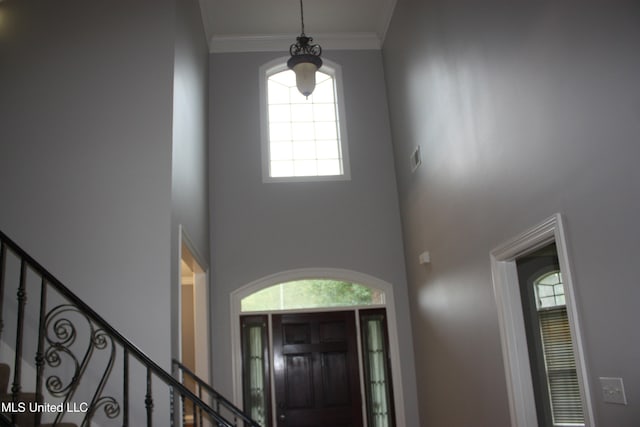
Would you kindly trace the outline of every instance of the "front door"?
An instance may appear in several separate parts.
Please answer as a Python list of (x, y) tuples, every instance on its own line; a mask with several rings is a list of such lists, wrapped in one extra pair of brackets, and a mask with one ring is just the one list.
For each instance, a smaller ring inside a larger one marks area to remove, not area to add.
[(273, 341), (274, 369), (277, 427), (362, 427), (362, 403), (360, 389), (355, 313), (351, 311), (339, 312), (273, 315)]

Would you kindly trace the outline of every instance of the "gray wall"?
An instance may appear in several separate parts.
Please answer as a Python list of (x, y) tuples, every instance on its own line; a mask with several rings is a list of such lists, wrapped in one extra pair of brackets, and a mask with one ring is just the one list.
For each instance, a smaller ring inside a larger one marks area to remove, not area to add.
[(132, 2), (128, 1), (90, 2), (78, 0), (61, 2), (10, 0), (0, 3), (0, 154), (0, 227), (128, 338), (164, 366), (170, 365), (170, 346), (168, 341), (170, 296), (171, 157), (172, 85), (175, 16), (174, 2), (169, 0)]
[(300, 183), (262, 183), (260, 145), (259, 66), (281, 55), (265, 53), (241, 54), (212, 54), (210, 63), (211, 89), (210, 167), (213, 300), (212, 298), (214, 383), (224, 394), (231, 395), (229, 316), (229, 296), (232, 291), (259, 278), (286, 270), (315, 267), (343, 268), (372, 275), (395, 285), (402, 360), (408, 425), (417, 425), (417, 410), (415, 404), (415, 378), (413, 374), (413, 358), (399, 215), (380, 51), (325, 52), (324, 56), (341, 65), (344, 81), (347, 127), (352, 180), (348, 181)]
[[(640, 358), (637, 263), (640, 238), (640, 179), (638, 135), (640, 131), (640, 7), (638, 2), (554, 1), (526, 2), (492, 1), (421, 1), (399, 0), (383, 50), (397, 167), (417, 367), (418, 394), (422, 426), (505, 426), (510, 423), (496, 308), (492, 288), (489, 254), (494, 247), (559, 211), (565, 215), (570, 259), (572, 264), (597, 421), (600, 426), (636, 426), (640, 417), (638, 362)], [(602, 403), (598, 380), (600, 376), (623, 376), (629, 405), (623, 406)], [(421, 145), (424, 164), (412, 175), (406, 160), (414, 146)], [(425, 269), (413, 261), (422, 250), (430, 250), (433, 263)]]
[(171, 232), (172, 246), (171, 250), (172, 286), (171, 284), (173, 357), (179, 358), (179, 317), (180, 285), (179, 260), (179, 227), (183, 226), (183, 231), (193, 246), (191, 250), (197, 254), (202, 268), (206, 271), (209, 258), (208, 163), (207, 133), (208, 109), (208, 52), (198, 0), (181, 0), (176, 2), (175, 45), (175, 61), (173, 79), (173, 135), (172, 158), (172, 223)]

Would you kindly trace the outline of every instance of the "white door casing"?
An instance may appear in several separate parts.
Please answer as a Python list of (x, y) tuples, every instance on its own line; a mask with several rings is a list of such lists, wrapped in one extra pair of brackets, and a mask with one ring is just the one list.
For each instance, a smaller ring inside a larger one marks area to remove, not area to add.
[(516, 264), (517, 259), (555, 241), (564, 286), (567, 311), (572, 337), (577, 372), (582, 398), (586, 427), (596, 427), (591, 403), (585, 357), (582, 347), (582, 341), (571, 268), (570, 267), (562, 216), (558, 213), (494, 249), (490, 254), (492, 270), (494, 294), (497, 306), (507, 386), (512, 427), (538, 427), (534, 398), (533, 388), (523, 314), (519, 288)]

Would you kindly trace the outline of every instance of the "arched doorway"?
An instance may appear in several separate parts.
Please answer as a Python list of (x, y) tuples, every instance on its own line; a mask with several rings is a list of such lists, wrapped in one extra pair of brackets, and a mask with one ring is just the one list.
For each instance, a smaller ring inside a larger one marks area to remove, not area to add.
[[(360, 396), (370, 404), (371, 397), (366, 381), (371, 381), (371, 371), (367, 364), (368, 356), (367, 347), (378, 340), (366, 338), (380, 328), (375, 323), (384, 320), (384, 333), (387, 349), (386, 359), (390, 368), (388, 389), (394, 392), (388, 394), (389, 406), (397, 408), (387, 423), (375, 425), (403, 425), (405, 420), (401, 380), (402, 376), (400, 362), (393, 285), (372, 276), (350, 270), (322, 268), (291, 270), (264, 277), (246, 285), (231, 294), (231, 327), (234, 400), (237, 405), (243, 406), (243, 374), (241, 318), (248, 314), (264, 316), (266, 329), (261, 338), (269, 347), (267, 368), (270, 376), (273, 372), (274, 359), (273, 355), (274, 335), (277, 343), (280, 338), (273, 331), (274, 318), (278, 326), (283, 323), (282, 315), (298, 315), (302, 314), (308, 318), (314, 313), (331, 313), (351, 311), (357, 328), (357, 345), (360, 379)], [(314, 280), (324, 282), (332, 291), (342, 295), (357, 296), (351, 304), (348, 298), (330, 303), (291, 304), (290, 298), (286, 297), (287, 287), (309, 286)], [(262, 299), (273, 304), (261, 308), (247, 303), (257, 294), (282, 293), (284, 304), (273, 302), (279, 298), (268, 297)], [(277, 414), (275, 396), (272, 397), (268, 417), (277, 425), (276, 418)], [(377, 415), (371, 411), (368, 405), (362, 405), (363, 419), (368, 419)], [(274, 381), (270, 381), (265, 392), (275, 394), (276, 389)], [(354, 285), (355, 292), (349, 292), (349, 284)], [(368, 325), (371, 320), (372, 327), (362, 327), (362, 323)], [(370, 315), (382, 312), (383, 317)]]

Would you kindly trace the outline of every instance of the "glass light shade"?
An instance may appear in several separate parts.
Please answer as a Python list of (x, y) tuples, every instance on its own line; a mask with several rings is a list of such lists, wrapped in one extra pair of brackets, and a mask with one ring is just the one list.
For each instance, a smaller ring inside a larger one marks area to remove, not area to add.
[(296, 85), (301, 94), (307, 97), (312, 93), (315, 87), (316, 81), (316, 71), (318, 68), (315, 63), (307, 62), (301, 62), (293, 66), (293, 70), (296, 76)]

